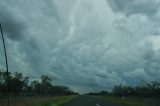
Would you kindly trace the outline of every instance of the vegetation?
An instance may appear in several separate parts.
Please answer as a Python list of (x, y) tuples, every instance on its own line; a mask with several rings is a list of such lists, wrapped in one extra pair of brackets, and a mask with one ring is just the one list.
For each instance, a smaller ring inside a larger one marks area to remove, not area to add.
[[(17, 97), (11, 98), (10, 102), (10, 106), (60, 106), (64, 103), (69, 101), (70, 100), (76, 97), (77, 96), (53, 96), (51, 97)], [(4, 99), (0, 101), (0, 106), (8, 106), (8, 105), (5, 99)]]
[(95, 96), (102, 95), (100, 96), (105, 95), (109, 95), (109, 92), (107, 91), (102, 91), (98, 92), (92, 92), (85, 94), (87, 95), (91, 95)]
[[(72, 91), (67, 87), (63, 86), (58, 86), (54, 85), (51, 83), (51, 79), (46, 75), (42, 75), (40, 78), (40, 80), (34, 80), (30, 81), (29, 78), (30, 77), (23, 77), (22, 73), (15, 72), (14, 74), (9, 73), (9, 78), (8, 76), (9, 84), (9, 92), (10, 96), (47, 96), (64, 95), (73, 95), (78, 94)], [(4, 72), (0, 71), (0, 96), (1, 98), (6, 96), (8, 91), (7, 88), (7, 76), (6, 72)]]
[(76, 97), (77, 96), (60, 96), (53, 99), (53, 100), (46, 103), (42, 103), (34, 105), (32, 106), (60, 106), (65, 103)]
[(121, 85), (121, 84), (114, 87), (111, 92), (103, 91), (97, 92), (93, 92), (86, 94), (89, 95), (94, 95), (105, 98), (108, 102), (109, 101), (119, 104), (123, 104), (127, 106), (160, 106), (160, 83), (156, 81), (151, 81), (151, 82), (147, 84), (142, 86), (143, 85), (139, 86), (125, 86)]
[(122, 97), (138, 97), (136, 96), (141, 97), (155, 97), (160, 98), (160, 82), (155, 81), (151, 81), (151, 82), (145, 85), (141, 86), (125, 86), (121, 85), (121, 84), (114, 87), (111, 92), (105, 91), (95, 92), (91, 92), (86, 95), (108, 95)]
[(126, 97), (123, 101), (122, 97), (114, 96), (103, 96), (103, 98), (107, 100), (108, 101), (109, 101), (119, 104), (124, 104), (126, 106), (160, 106), (160, 102), (158, 98), (151, 98), (137, 97)]
[[(7, 102), (6, 97), (9, 90), (10, 99), (10, 104), (17, 106), (59, 106), (64, 103), (75, 97), (76, 96), (72, 96), (71, 95), (75, 95), (79, 94), (74, 92), (69, 89), (69, 88), (65, 86), (61, 86), (53, 85), (52, 82), (51, 77), (50, 79), (47, 75), (43, 75), (37, 80), (32, 80), (31, 81), (29, 77), (24, 77), (22, 73), (15, 72), (14, 74), (10, 73), (8, 78), (6, 72), (2, 71), (0, 71), (0, 105), (3, 106), (7, 106)], [(159, 106), (160, 104), (159, 100), (160, 98), (160, 82), (156, 81), (150, 81), (152, 82), (145, 84), (147, 85), (135, 86), (125, 86), (121, 85), (121, 84), (114, 87), (111, 92), (105, 91), (95, 92), (91, 92), (86, 95), (94, 95), (102, 97), (110, 101), (122, 104), (124, 104), (127, 106)], [(7, 80), (9, 81), (8, 86), (9, 84), (9, 89), (7, 87)], [(70, 95), (70, 96), (63, 96), (65, 95)]]
[(136, 87), (129, 86), (125, 86), (119, 85), (114, 87), (112, 91), (112, 94), (116, 96), (133, 96), (148, 97), (160, 97), (160, 83), (156, 81), (151, 81), (151, 82), (145, 85), (141, 86), (134, 86)]

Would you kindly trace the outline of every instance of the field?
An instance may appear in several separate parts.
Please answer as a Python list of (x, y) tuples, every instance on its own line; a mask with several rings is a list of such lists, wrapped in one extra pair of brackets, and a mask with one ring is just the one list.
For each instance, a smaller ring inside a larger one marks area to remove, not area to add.
[[(54, 97), (24, 97), (26, 98), (22, 97), (12, 98), (10, 100), (10, 106), (59, 106), (64, 103), (74, 98), (75, 97), (77, 96), (56, 96)], [(8, 100), (3, 99), (5, 100), (0, 100), (0, 106), (8, 106), (7, 101)]]
[(135, 97), (126, 97), (123, 101), (121, 97), (107, 96), (102, 97), (108, 101), (115, 102), (113, 103), (123, 104), (127, 106), (160, 106), (160, 99), (154, 98), (149, 98)]
[[(9, 106), (60, 106), (65, 103), (78, 96), (55, 96), (53, 97), (27, 97), (23, 98), (25, 97), (10, 98), (10, 104)], [(98, 98), (103, 99), (109, 102), (109, 101), (117, 104), (123, 104), (125, 106), (160, 106), (160, 100), (156, 98), (150, 98), (134, 97), (128, 97), (123, 100), (122, 99), (121, 97), (107, 96), (98, 96), (97, 101), (98, 99)], [(7, 100), (5, 99), (1, 99), (0, 102), (0, 106), (8, 106), (7, 102)]]

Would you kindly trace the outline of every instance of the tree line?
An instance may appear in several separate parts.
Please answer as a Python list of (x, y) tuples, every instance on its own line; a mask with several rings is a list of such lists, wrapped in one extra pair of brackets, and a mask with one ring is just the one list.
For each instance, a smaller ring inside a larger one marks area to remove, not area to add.
[(156, 81), (152, 81), (146, 84), (147, 85), (132, 86), (125, 86), (121, 84), (113, 87), (112, 91), (110, 92), (106, 91), (108, 90), (104, 91), (94, 92), (87, 93), (87, 95), (105, 95), (118, 96), (122, 97), (125, 96), (123, 97), (132, 96), (147, 97), (156, 97), (160, 98), (160, 82)]
[[(22, 73), (17, 72), (13, 73), (15, 74), (9, 73), (9, 75), (7, 78), (7, 73), (3, 71), (0, 70), (0, 96), (6, 96), (9, 91), (9, 93), (10, 95), (15, 96), (45, 96), (62, 95), (72, 95), (79, 94), (72, 91), (67, 87), (65, 86), (60, 86), (54, 85), (50, 82), (52, 82), (51, 77), (50, 79), (47, 75), (43, 75), (38, 79), (40, 80), (30, 80), (30, 78), (28, 77), (24, 77)], [(6, 82), (8, 81), (9, 83)], [(9, 85), (9, 89), (8, 87)]]
[(134, 96), (149, 97), (160, 97), (160, 82), (156, 81), (150, 81), (152, 82), (145, 84), (147, 85), (133, 86), (125, 86), (121, 85), (121, 84), (114, 87), (112, 91), (113, 95), (118, 96)]

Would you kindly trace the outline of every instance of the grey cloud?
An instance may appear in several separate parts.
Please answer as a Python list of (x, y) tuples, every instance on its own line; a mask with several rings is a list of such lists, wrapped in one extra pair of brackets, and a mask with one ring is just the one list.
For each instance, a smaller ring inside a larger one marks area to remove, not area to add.
[(136, 0), (107, 0), (112, 8), (113, 10), (113, 11), (117, 12), (121, 11), (119, 12), (123, 11), (121, 12), (125, 11), (126, 8), (128, 4), (129, 4), (135, 1)]
[[(51, 16), (55, 17), (56, 20), (60, 22), (61, 17), (59, 16), (57, 7), (55, 1), (56, 0), (46, 0), (43, 2), (47, 5), (44, 7), (40, 9), (45, 13), (43, 14), (45, 14), (49, 16), (49, 17), (53, 17)], [(47, 8), (46, 9), (46, 7), (47, 7)]]
[(21, 17), (17, 17), (18, 14), (17, 14), (13, 11), (12, 10), (7, 8), (8, 7), (4, 7), (7, 6), (2, 4), (4, 3), (0, 4), (0, 21), (2, 24), (4, 33), (8, 36), (7, 37), (13, 40), (18, 40), (24, 37), (26, 32), (25, 33), (25, 29), (27, 28), (26, 22), (25, 24), (20, 18)]
[(153, 76), (158, 77), (158, 73), (160, 73), (156, 70), (159, 70), (160, 66), (157, 64), (160, 64), (160, 60), (159, 55), (160, 57), (160, 51), (158, 51), (156, 52), (155, 50), (151, 49), (148, 50), (147, 49), (144, 55), (144, 69), (149, 75)]
[(99, 74), (99, 73), (95, 76), (102, 78), (107, 78), (107, 75), (103, 74)]
[[(159, 66), (160, 56), (159, 49), (160, 51), (158, 36), (155, 36), (151, 41), (150, 37), (154, 37), (153, 32), (158, 32), (160, 26), (148, 18), (149, 15), (154, 14), (159, 10), (156, 8), (150, 11), (148, 9), (144, 4), (147, 5), (148, 1), (143, 1), (139, 2), (138, 0), (109, 0), (106, 6), (106, 0), (95, 0), (91, 2), (90, 0), (68, 0), (70, 1), (62, 0), (54, 0), (42, 1), (37, 0), (33, 1), (25, 1), (25, 6), (23, 5), (24, 1), (15, 2), (16, 7), (9, 7), (10, 3), (5, 0), (5, 6), (0, 7), (0, 9), (5, 8), (5, 13), (1, 10), (3, 15), (0, 18), (4, 22), (10, 24), (8, 29), (12, 29), (8, 33), (5, 31), (9, 38), (16, 40), (23, 38), (23, 41), (15, 42), (12, 40), (7, 40), (7, 46), (10, 62), (10, 68), (14, 71), (19, 71), (36, 79), (39, 75), (46, 74), (53, 78), (54, 83), (71, 87), (75, 90), (82, 92), (95, 91), (103, 89), (107, 89), (111, 90), (113, 86), (121, 83), (124, 84), (136, 84), (141, 80), (159, 80), (160, 78), (157, 74), (160, 68)], [(116, 14), (115, 12), (122, 12), (131, 16), (127, 17), (121, 14)], [(152, 8), (157, 5), (153, 2), (153, 6), (148, 7)], [(12, 24), (14, 24), (18, 27), (13, 27)], [(110, 5), (114, 11), (114, 12), (110, 9)], [(141, 11), (140, 5), (144, 9)], [(8, 35), (11, 33), (17, 35)], [(157, 40), (156, 44), (153, 43)], [(34, 4), (34, 6), (30, 4)]]
[(159, 1), (155, 0), (156, 1), (150, 0), (107, 0), (111, 6), (113, 10), (113, 11), (117, 12), (121, 12), (127, 15), (128, 16), (132, 15), (133, 14), (143, 14), (148, 16), (152, 16), (151, 17), (157, 13), (158, 12), (158, 8), (156, 7), (159, 7), (160, 3)]

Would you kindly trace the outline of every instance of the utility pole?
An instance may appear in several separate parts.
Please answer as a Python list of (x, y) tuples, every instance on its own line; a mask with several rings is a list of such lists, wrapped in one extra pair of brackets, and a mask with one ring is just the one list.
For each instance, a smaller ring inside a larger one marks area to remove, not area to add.
[(8, 65), (7, 54), (6, 49), (5, 42), (3, 34), (2, 26), (0, 22), (0, 28), (2, 39), (4, 51), (5, 56), (6, 68), (6, 72), (7, 76), (6, 74), (7, 80), (7, 90), (8, 96), (7, 94), (8, 98), (7, 97), (8, 100), (8, 106), (9, 106), (9, 76)]

